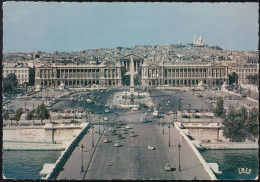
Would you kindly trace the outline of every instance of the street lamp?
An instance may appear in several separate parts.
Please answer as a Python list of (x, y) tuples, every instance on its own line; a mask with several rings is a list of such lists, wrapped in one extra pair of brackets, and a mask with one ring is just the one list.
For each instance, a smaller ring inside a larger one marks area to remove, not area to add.
[(80, 148), (80, 149), (82, 153), (82, 161), (81, 165), (82, 163), (81, 168), (81, 172), (85, 172), (83, 170), (83, 154), (84, 148), (85, 148), (83, 144), (82, 144)]
[(190, 122), (190, 114), (191, 104), (189, 104), (189, 124)]
[(169, 132), (169, 148), (170, 146), (170, 125), (168, 126)]
[(100, 115), (99, 117), (99, 136), (100, 134)]
[(162, 129), (162, 134), (164, 134), (164, 123), (162, 123), (163, 131)]
[(181, 148), (180, 142), (178, 146), (179, 152), (179, 171), (181, 171), (180, 156), (180, 152)]
[(94, 147), (94, 126), (92, 126), (92, 147)]
[(34, 103), (33, 105), (33, 125), (34, 123)]
[(181, 111), (181, 98), (179, 98), (179, 111)]

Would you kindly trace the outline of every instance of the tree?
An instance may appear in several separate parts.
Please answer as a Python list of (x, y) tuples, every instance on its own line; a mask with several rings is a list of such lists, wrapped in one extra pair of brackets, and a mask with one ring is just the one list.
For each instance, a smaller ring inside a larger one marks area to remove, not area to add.
[(8, 111), (6, 111), (3, 116), (3, 120), (4, 119), (6, 120), (10, 118), (9, 115)]
[(18, 82), (16, 78), (16, 75), (13, 73), (9, 73), (11, 74), (8, 74), (6, 78), (3, 79), (3, 90), (4, 92), (8, 91), (12, 89), (16, 86)]
[(247, 134), (247, 130), (245, 126), (245, 124), (247, 120), (248, 114), (247, 116), (247, 111), (245, 107), (241, 107), (241, 108), (237, 110), (236, 111), (232, 105), (229, 110), (222, 123), (223, 125), (223, 135), (229, 138), (230, 138), (231, 142), (236, 141), (244, 141)]
[(24, 109), (21, 108), (17, 109), (14, 115), (14, 119), (16, 120), (16, 126), (17, 124), (17, 123), (20, 119), (23, 112), (23, 110)]
[(249, 82), (252, 84), (257, 84), (258, 82), (258, 75), (256, 74), (252, 75), (247, 75), (247, 79), (249, 79)]
[(224, 117), (225, 112), (224, 114), (224, 108), (223, 104), (224, 104), (223, 98), (219, 97), (217, 99), (217, 104), (216, 109), (215, 107), (213, 111), (215, 114), (215, 116), (220, 117)]
[(33, 117), (33, 111), (30, 111), (27, 113), (26, 120), (31, 120)]
[(245, 122), (247, 123), (245, 123), (248, 134), (253, 136), (253, 140), (255, 141), (255, 139), (259, 134), (259, 124), (258, 117), (259, 113), (257, 108), (253, 108), (249, 114), (248, 120)]
[(44, 103), (42, 101), (42, 104), (37, 106), (36, 111), (37, 118), (41, 120), (41, 125), (42, 123), (43, 125), (42, 121), (45, 119), (49, 119), (50, 116), (49, 111)]

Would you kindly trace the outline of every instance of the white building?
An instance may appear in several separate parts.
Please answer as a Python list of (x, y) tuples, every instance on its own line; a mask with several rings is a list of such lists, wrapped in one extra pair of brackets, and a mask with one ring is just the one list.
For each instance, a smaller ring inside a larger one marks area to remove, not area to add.
[(196, 34), (194, 37), (193, 45), (198, 46), (206, 46), (205, 39), (204, 41), (200, 35), (199, 40), (196, 39)]
[(4, 65), (3, 66), (3, 77), (6, 78), (8, 74), (13, 73), (15, 74), (18, 81), (18, 84), (22, 85), (26, 82), (29, 83), (29, 67), (25, 65), (15, 64), (17, 65), (10, 64), (6, 64)]

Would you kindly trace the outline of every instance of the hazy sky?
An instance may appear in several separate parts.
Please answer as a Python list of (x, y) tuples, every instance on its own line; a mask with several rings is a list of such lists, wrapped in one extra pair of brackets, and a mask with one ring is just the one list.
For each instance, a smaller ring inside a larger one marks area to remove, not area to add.
[(195, 34), (199, 37), (201, 35), (209, 46), (213, 46), (217, 45), (225, 49), (236, 50), (255, 50), (258, 46), (258, 3), (128, 3), (121, 3), (115, 2), (111, 3), (91, 2), (82, 3), (70, 2), (66, 3), (50, 2), (6, 2), (3, 6), (3, 52), (24, 52), (43, 51), (47, 52), (60, 51), (80, 51), (85, 49), (106, 48), (119, 47), (117, 46), (130, 47), (138, 45), (176, 44), (179, 40), (184, 44), (192, 42)]

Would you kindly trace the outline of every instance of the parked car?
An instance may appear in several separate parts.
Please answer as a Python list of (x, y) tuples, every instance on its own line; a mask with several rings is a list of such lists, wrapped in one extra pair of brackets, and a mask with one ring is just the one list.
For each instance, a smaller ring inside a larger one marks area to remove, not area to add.
[(103, 141), (104, 143), (108, 143), (108, 139), (106, 137)]
[(115, 147), (119, 147), (120, 145), (119, 141), (115, 141), (114, 145)]

